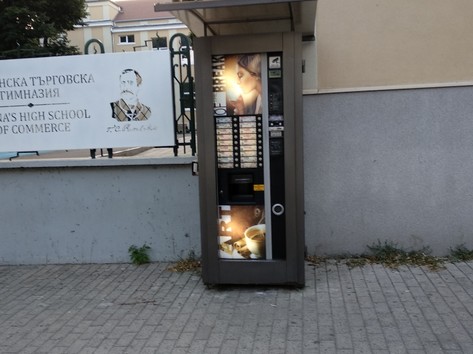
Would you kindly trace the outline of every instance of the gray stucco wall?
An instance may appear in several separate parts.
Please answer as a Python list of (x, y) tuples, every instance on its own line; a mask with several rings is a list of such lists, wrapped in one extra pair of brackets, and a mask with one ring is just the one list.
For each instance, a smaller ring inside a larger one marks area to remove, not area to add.
[[(473, 249), (473, 87), (453, 87), (449, 88), (331, 94), (304, 96), (305, 225), (307, 250), (311, 254), (328, 255), (365, 252), (367, 246), (379, 241), (392, 241), (403, 247), (417, 249), (428, 245), (436, 254), (447, 254), (450, 248), (462, 244)], [(189, 158), (147, 159), (10, 162), (0, 162), (0, 214), (2, 226), (0, 230), (0, 264), (128, 262), (128, 247), (133, 244), (140, 246), (145, 242), (152, 247), (151, 258), (157, 261), (177, 260), (192, 251), (200, 255), (200, 242), (198, 178), (191, 175)]]
[(151, 259), (163, 261), (186, 258), (191, 250), (200, 255), (200, 238), (198, 204), (198, 178), (192, 176), (189, 161), (177, 159), (168, 164), (165, 160), (133, 160), (125, 164), (117, 159), (109, 161), (87, 160), (73, 163), (67, 161), (50, 163), (42, 161), (31, 163), (10, 162), (2, 163), (0, 174), (2, 186), (0, 190), (0, 212), (2, 224), (0, 231), (0, 264), (79, 263), (129, 262), (128, 247), (133, 244), (140, 247), (145, 243), (151, 246)]
[(418, 249), (428, 245), (435, 254), (447, 254), (450, 247), (462, 244), (473, 249), (473, 87), (454, 87), (449, 88), (331, 94), (304, 97), (304, 112), (306, 241), (309, 253), (325, 254), (359, 253), (375, 242), (393, 241), (406, 248)]

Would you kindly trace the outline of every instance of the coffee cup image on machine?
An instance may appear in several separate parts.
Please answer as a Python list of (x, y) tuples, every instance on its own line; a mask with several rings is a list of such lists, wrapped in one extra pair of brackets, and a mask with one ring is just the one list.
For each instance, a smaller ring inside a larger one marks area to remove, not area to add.
[(265, 259), (266, 255), (266, 226), (264, 223), (264, 208), (261, 206), (249, 206), (251, 205), (241, 206), (227, 205), (225, 206), (220, 206), (219, 239), (219, 254), (220, 258), (235, 259)]

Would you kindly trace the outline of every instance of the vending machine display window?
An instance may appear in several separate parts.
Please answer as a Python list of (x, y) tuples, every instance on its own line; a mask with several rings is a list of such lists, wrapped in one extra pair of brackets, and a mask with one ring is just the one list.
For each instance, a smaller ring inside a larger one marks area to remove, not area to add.
[[(283, 213), (273, 215), (264, 206), (284, 193), (284, 174), (276, 175), (283, 167), (284, 133), (282, 70), (282, 53), (250, 53), (248, 54), (216, 55), (212, 57), (214, 112), (216, 143), (216, 163), (218, 171), (219, 205), (219, 228), (218, 242), (219, 258), (256, 260), (277, 258), (284, 258), (284, 232), (272, 230), (271, 223), (284, 228), (284, 223), (276, 219)], [(275, 250), (275, 246), (283, 249)], [(272, 182), (275, 187), (271, 189)]]

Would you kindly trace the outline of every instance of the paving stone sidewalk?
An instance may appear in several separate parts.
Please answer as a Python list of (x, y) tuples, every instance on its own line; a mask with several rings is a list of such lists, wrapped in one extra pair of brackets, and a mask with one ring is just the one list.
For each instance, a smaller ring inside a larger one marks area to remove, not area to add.
[(315, 267), (306, 263), (306, 287), (302, 289), (279, 287), (226, 287), (206, 288), (198, 274), (190, 272), (179, 273), (168, 271), (168, 263), (155, 263), (139, 267), (127, 264), (17, 266), (0, 266), (0, 353), (206, 353), (355, 353), (416, 353), (473, 353), (473, 263), (448, 264), (445, 269), (434, 272), (418, 267), (403, 267), (398, 270), (391, 270), (379, 265), (368, 265), (362, 268), (349, 268), (344, 263), (328, 262)]

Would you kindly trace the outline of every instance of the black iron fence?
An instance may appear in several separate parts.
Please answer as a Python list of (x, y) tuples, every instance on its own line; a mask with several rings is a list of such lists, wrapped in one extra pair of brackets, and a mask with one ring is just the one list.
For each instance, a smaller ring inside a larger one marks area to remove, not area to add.
[(196, 153), (196, 146), (195, 93), (194, 78), (192, 72), (192, 59), (191, 40), (188, 36), (178, 33), (171, 37), (169, 46), (171, 59), (171, 65), (173, 84), (174, 117), (175, 131), (176, 132), (174, 153), (177, 157), (179, 147), (182, 146), (186, 154), (186, 147), (190, 147), (193, 157)]

